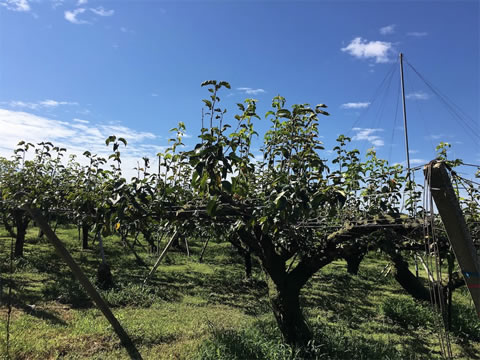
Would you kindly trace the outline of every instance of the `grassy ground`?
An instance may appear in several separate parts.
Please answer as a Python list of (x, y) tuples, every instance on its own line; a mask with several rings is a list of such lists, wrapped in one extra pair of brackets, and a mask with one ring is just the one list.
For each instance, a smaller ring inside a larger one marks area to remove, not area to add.
[[(116, 236), (105, 239), (107, 259), (111, 262), (116, 288), (101, 293), (112, 307), (114, 313), (131, 336), (145, 359), (298, 359), (304, 357), (283, 344), (266, 297), (266, 285), (256, 263), (253, 281), (245, 283), (241, 258), (226, 244), (210, 243), (203, 265), (197, 262), (202, 243), (194, 241), (190, 243), (192, 255), (189, 259), (181, 252), (170, 252), (147, 286), (140, 286), (149, 269), (138, 265)], [(347, 275), (343, 261), (335, 261), (315, 275), (302, 292), (304, 309), (315, 335), (310, 357), (320, 359), (433, 359), (441, 357), (435, 316), (427, 305), (420, 304), (407, 297), (391, 276), (384, 276), (382, 272), (387, 262), (378, 254), (372, 254), (362, 263), (359, 276)], [(15, 261), (13, 275), (9, 269), (10, 238), (0, 229), (1, 300), (0, 315), (0, 358), (27, 359), (129, 359), (126, 351), (122, 348), (108, 323), (93, 305), (46, 240), (37, 238), (38, 229), (29, 229), (24, 259)], [(450, 337), (454, 357), (460, 359), (480, 359), (480, 323), (468, 298), (467, 290), (463, 288), (455, 293), (454, 322)], [(57, 233), (93, 282), (99, 261), (97, 249), (81, 251), (76, 230), (60, 228)], [(9, 348), (7, 353), (6, 341), (7, 295), (11, 278), (13, 310), (11, 315)], [(156, 258), (138, 247), (139, 255), (151, 266)]]

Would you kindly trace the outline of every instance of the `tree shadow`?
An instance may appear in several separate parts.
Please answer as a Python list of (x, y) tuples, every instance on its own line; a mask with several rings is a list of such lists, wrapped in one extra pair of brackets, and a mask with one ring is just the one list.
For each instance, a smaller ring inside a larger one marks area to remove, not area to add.
[(15, 306), (23, 310), (24, 312), (41, 320), (47, 321), (52, 324), (55, 325), (68, 326), (67, 322), (60, 318), (52, 312), (42, 309), (36, 306), (28, 305), (24, 303), (20, 303), (16, 302)]

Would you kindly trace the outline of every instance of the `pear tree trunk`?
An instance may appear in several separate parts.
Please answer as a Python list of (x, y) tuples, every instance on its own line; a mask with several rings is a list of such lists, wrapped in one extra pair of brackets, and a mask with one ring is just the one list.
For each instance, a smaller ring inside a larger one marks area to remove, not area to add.
[(82, 249), (84, 249), (84, 250), (89, 248), (88, 241), (89, 228), (89, 224), (85, 222), (83, 222), (81, 226), (82, 228)]
[(24, 247), (26, 231), (28, 226), (29, 220), (28, 216), (25, 211), (21, 210), (15, 210), (13, 215), (14, 215), (15, 224), (16, 228), (16, 238), (14, 252), (14, 257), (23, 257), (24, 253)]
[(273, 312), (280, 330), (286, 343), (296, 348), (304, 348), (313, 337), (311, 330), (306, 321), (301, 309), (299, 298), (300, 289), (287, 281), (280, 284), (275, 284), (270, 279), (268, 286), (269, 297)]

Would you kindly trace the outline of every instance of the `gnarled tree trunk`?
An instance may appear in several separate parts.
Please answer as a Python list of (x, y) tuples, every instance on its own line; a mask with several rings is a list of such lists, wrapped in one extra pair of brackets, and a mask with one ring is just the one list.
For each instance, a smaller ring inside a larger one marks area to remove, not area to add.
[(13, 214), (16, 228), (16, 237), (14, 253), (14, 257), (23, 257), (24, 253), (24, 247), (26, 231), (30, 220), (28, 216), (24, 210), (17, 209), (19, 210), (14, 210)]
[(396, 249), (392, 240), (386, 238), (381, 245), (381, 249), (389, 256), (393, 263), (395, 268), (395, 272), (394, 277), (406, 292), (417, 300), (430, 302), (435, 297), (441, 296), (444, 304), (447, 300), (448, 293), (466, 284), (460, 274), (453, 274), (449, 284), (445, 285), (437, 282), (431, 282), (430, 286), (425, 286), (422, 280), (418, 278), (410, 271), (408, 262), (404, 258), (401, 253)]
[(359, 267), (367, 252), (367, 248), (355, 247), (354, 249), (348, 250), (344, 256), (345, 261), (346, 259), (347, 265), (347, 271), (348, 273), (353, 275), (357, 275), (359, 270)]
[(246, 251), (244, 254), (245, 272), (245, 276), (247, 280), (252, 278), (252, 264), (251, 251)]
[(86, 222), (82, 222), (81, 229), (82, 227), (82, 249), (84, 249), (84, 250), (89, 248), (88, 241), (89, 228), (90, 228), (89, 224)]
[(99, 242), (100, 255), (102, 261), (99, 266), (97, 272), (97, 283), (100, 288), (105, 290), (109, 289), (113, 287), (113, 279), (110, 267), (106, 261), (101, 232), (101, 229), (97, 234)]
[(280, 284), (275, 284), (271, 279), (268, 283), (268, 289), (269, 297), (273, 312), (280, 330), (286, 342), (295, 347), (305, 347), (313, 337), (312, 332), (301, 310), (299, 298), (300, 289), (286, 279)]
[(7, 213), (2, 213), (2, 216), (3, 224), (5, 228), (11, 237), (16, 238), (16, 235), (13, 229), (13, 227), (11, 223), (10, 223), (8, 218), (6, 214)]

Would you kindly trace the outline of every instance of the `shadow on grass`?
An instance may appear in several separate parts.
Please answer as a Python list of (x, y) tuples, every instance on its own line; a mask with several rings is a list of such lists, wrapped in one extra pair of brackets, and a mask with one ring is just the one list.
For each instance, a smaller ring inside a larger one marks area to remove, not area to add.
[(345, 328), (323, 324), (317, 324), (314, 328), (314, 340), (304, 349), (295, 349), (283, 343), (279, 331), (273, 321), (257, 321), (255, 324), (245, 329), (237, 330), (217, 328), (211, 328), (211, 338), (203, 342), (197, 354), (197, 359), (207, 360), (212, 359), (266, 359), (292, 360), (309, 359), (338, 359), (365, 360), (382, 359), (399, 360), (419, 358), (416, 351), (426, 351), (422, 346), (409, 347), (400, 351), (392, 344), (383, 341), (352, 334)]
[(68, 324), (62, 319), (57, 316), (52, 312), (34, 307), (33, 306), (21, 303), (17, 303), (15, 307), (21, 308), (24, 312), (41, 320), (43, 320), (55, 325), (67, 326)]

